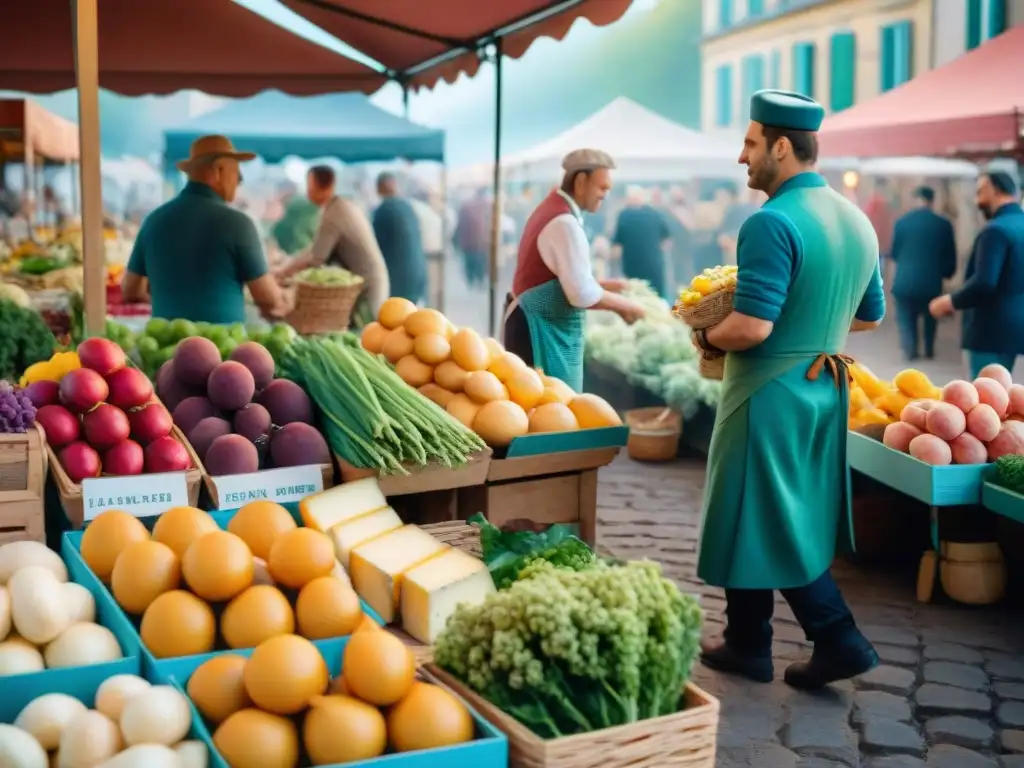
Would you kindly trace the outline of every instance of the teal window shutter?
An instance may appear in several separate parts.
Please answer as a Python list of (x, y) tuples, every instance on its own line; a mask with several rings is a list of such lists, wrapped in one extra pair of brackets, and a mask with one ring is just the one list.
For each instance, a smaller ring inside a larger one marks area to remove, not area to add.
[(894, 65), (893, 82), (893, 88), (910, 80), (913, 76), (914, 38), (914, 26), (912, 21), (904, 21), (893, 25), (894, 29), (894, 52), (893, 61)]
[(758, 17), (764, 14), (764, 0), (748, 0), (748, 17)]
[(853, 32), (836, 32), (831, 38), (830, 55), (830, 106), (832, 111), (836, 112), (849, 108), (855, 102), (856, 72), (856, 38)]
[(1006, 28), (1006, 0), (988, 0), (988, 7), (987, 26), (985, 38), (990, 39), (1003, 33)]
[(752, 55), (744, 58), (742, 62), (742, 85), (741, 96), (742, 102), (741, 111), (744, 121), (749, 118), (749, 105), (752, 95), (765, 87), (764, 80), (764, 58), (760, 55)]
[(777, 89), (781, 87), (781, 51), (775, 50), (771, 52), (770, 63), (769, 87)]
[(729, 27), (733, 24), (733, 4), (734, 0), (719, 0), (719, 29), (725, 29)]
[(979, 46), (982, 40), (982, 30), (983, 0), (965, 0), (966, 7), (965, 40), (965, 50), (969, 51)]
[(894, 85), (893, 72), (894, 74), (894, 53), (895, 51), (894, 40), (895, 35), (893, 26), (886, 26), (881, 29), (880, 62), (880, 80), (879, 87), (881, 92), (885, 92), (892, 89)]
[(792, 90), (814, 99), (815, 46), (811, 43), (797, 43), (793, 45), (792, 58)]
[(732, 123), (732, 65), (722, 65), (717, 68), (716, 73), (716, 126), (721, 127), (730, 127)]

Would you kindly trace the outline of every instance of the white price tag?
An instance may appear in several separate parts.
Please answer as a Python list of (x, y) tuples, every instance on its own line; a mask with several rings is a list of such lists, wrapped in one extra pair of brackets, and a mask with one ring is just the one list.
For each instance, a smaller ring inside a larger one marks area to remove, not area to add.
[(323, 477), (320, 465), (305, 465), (301, 466), (271, 469), (253, 473), (212, 477), (217, 490), (218, 506), (220, 510), (236, 509), (252, 501), (266, 500), (281, 504), (299, 501), (308, 496), (323, 490)]
[(189, 506), (186, 476), (185, 472), (166, 473), (92, 478), (83, 479), (82, 486), (84, 521), (90, 521), (105, 511), (114, 509), (126, 512), (137, 517), (159, 516), (175, 506)]

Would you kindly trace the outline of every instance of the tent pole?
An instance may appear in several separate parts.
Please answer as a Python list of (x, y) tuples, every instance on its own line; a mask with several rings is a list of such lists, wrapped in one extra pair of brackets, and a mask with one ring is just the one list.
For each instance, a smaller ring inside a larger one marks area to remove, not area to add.
[(102, 187), (100, 163), (100, 134), (98, 92), (98, 0), (74, 0), (74, 55), (77, 85), (79, 134), (84, 286), (83, 296), (86, 332), (97, 335), (104, 331), (106, 319), (105, 261), (102, 221)]
[(405, 82), (402, 85), (402, 91), (403, 113), (404, 119), (409, 120), (410, 110), (410, 96), (408, 86)]
[(488, 327), (490, 336), (496, 337), (497, 318), (496, 316), (497, 302), (498, 255), (501, 242), (501, 171), (500, 161), (501, 153), (503, 107), (502, 102), (502, 38), (495, 41), (495, 65), (496, 69), (495, 94), (495, 116), (492, 217), (491, 228), (491, 245), (489, 257), (489, 274)]

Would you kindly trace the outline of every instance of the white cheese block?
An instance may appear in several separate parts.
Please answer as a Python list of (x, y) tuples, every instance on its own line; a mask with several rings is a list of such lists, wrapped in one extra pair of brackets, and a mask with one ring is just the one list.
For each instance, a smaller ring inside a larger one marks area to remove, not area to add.
[(495, 589), (490, 573), (482, 561), (460, 550), (453, 548), (407, 571), (403, 576), (400, 601), (403, 630), (417, 640), (428, 645), (433, 644), (450, 617), (461, 603), (468, 603), (474, 605), (482, 603)]
[(403, 573), (448, 549), (448, 547), (415, 525), (407, 525), (355, 548), (350, 555), (349, 574), (357, 594), (389, 625), (397, 618)]
[(331, 576), (340, 581), (350, 588), (352, 588), (352, 584), (349, 576), (346, 570), (340, 561), (336, 561), (331, 573)]
[(402, 527), (402, 520), (392, 508), (388, 507), (331, 528), (329, 534), (333, 541), (338, 560), (348, 569), (351, 553), (353, 549), (382, 535)]
[(321, 532), (327, 532), (335, 526), (358, 518), (388, 506), (386, 499), (380, 490), (376, 477), (363, 479), (338, 485), (303, 499), (300, 503), (300, 513), (305, 526)]

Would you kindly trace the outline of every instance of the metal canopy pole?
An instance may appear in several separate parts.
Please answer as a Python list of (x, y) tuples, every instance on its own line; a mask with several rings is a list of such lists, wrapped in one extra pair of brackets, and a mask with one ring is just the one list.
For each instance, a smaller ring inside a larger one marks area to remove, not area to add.
[(496, 314), (497, 302), (498, 256), (501, 240), (501, 168), (500, 164), (502, 132), (502, 39), (495, 40), (495, 65), (496, 69), (494, 151), (492, 215), (491, 230), (491, 244), (489, 258), (489, 274), (488, 327), (490, 336), (496, 337), (497, 318)]

